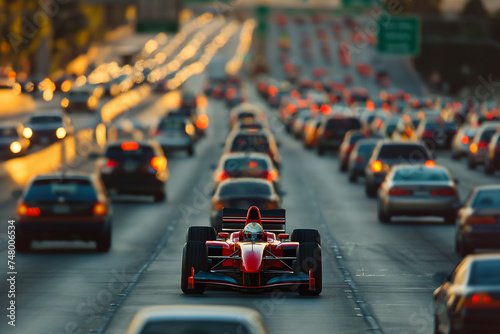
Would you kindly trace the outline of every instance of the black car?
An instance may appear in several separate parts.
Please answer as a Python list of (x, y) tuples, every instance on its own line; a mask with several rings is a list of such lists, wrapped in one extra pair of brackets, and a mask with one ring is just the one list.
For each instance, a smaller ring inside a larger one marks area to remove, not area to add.
[(21, 156), (26, 154), (28, 149), (30, 145), (30, 141), (23, 136), (23, 132), (24, 128), (21, 123), (5, 123), (0, 125), (0, 158), (11, 158)]
[(16, 247), (19, 252), (30, 250), (32, 240), (73, 240), (96, 241), (97, 251), (108, 251), (111, 245), (111, 231), (112, 209), (102, 182), (95, 175), (75, 174), (50, 174), (37, 176), (32, 179), (20, 197), (17, 208), (16, 233)]
[(103, 156), (96, 163), (96, 170), (110, 194), (154, 195), (154, 201), (164, 201), (166, 197), (166, 191), (165, 187), (168, 177), (167, 160), (160, 145), (154, 141), (119, 141), (108, 144), (105, 149)]
[(29, 139), (32, 144), (40, 144), (45, 145), (65, 138), (73, 133), (73, 128), (69, 117), (64, 115), (61, 113), (45, 113), (40, 112), (32, 115), (29, 120), (25, 125), (23, 132), (25, 138)]
[(222, 229), (222, 208), (232, 208), (247, 209), (251, 206), (256, 206), (260, 209), (275, 209), (280, 208), (281, 199), (275, 189), (272, 182), (264, 179), (244, 178), (235, 178), (221, 181), (212, 197), (211, 220), (211, 226), (220, 232)]
[(365, 191), (367, 196), (371, 197), (375, 197), (378, 189), (384, 180), (388, 172), (393, 165), (404, 163), (411, 164), (419, 164), (424, 163), (427, 167), (431, 167), (435, 165), (431, 154), (424, 144), (413, 142), (405, 142), (390, 140), (382, 140), (378, 142), (368, 163), (365, 168)]
[(458, 130), (456, 124), (453, 122), (447, 122), (441, 119), (432, 119), (424, 118), (420, 123), (418, 127), (415, 131), (416, 137), (421, 141), (425, 143), (430, 149), (443, 148), (451, 148), (452, 141)]
[[(444, 281), (442, 285), (435, 290), (433, 295), (434, 305), (434, 333), (474, 334), (478, 333), (485, 334), (493, 334), (500, 333), (500, 254), (494, 254), (468, 255)], [(446, 275), (436, 275), (436, 279), (440, 276)]]
[(317, 153), (322, 156), (326, 150), (337, 150), (341, 144), (346, 133), (350, 130), (357, 130), (361, 129), (361, 123), (359, 119), (355, 117), (347, 117), (340, 115), (334, 115), (336, 116), (327, 117), (323, 120), (318, 130)]

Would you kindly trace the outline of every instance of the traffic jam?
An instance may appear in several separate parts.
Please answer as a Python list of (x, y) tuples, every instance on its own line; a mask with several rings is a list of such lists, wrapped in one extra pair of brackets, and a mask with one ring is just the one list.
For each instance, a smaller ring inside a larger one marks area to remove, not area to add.
[[(279, 6), (257, 14), (267, 16), (263, 31), (261, 18), (231, 10), (184, 9), (178, 33), (132, 33), (97, 45), (99, 56), (80, 74), (66, 73), (48, 77), (16, 73), (15, 67), (1, 73), (0, 92), (6, 102), (0, 117), (0, 173), (2, 185), (0, 247), (5, 260), (1, 300), (7, 316), (0, 325), (0, 333), (117, 333), (138, 334), (181, 333), (444, 333), (500, 333), (500, 121), (500, 97), (485, 100), (433, 93), (407, 56), (380, 53), (380, 35), (366, 28), (374, 19), (365, 13), (351, 16), (313, 10), (286, 10)], [(124, 57), (123, 45), (136, 50)]]

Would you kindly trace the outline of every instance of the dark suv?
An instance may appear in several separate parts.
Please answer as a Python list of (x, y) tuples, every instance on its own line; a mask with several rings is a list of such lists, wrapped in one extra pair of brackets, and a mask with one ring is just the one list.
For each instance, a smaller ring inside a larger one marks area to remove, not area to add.
[(361, 123), (358, 118), (352, 117), (347, 117), (336, 115), (337, 116), (328, 117), (323, 120), (318, 130), (318, 134), (317, 151), (319, 155), (323, 155), (326, 150), (337, 150), (341, 144), (346, 133), (350, 130), (357, 130), (361, 129)]
[(16, 227), (16, 249), (21, 252), (30, 250), (32, 240), (71, 240), (75, 239), (87, 241), (96, 240), (97, 251), (107, 252), (111, 245), (111, 225), (112, 215), (111, 206), (104, 187), (99, 179), (95, 175), (75, 174), (50, 174), (37, 176), (32, 179), (18, 201)]
[(153, 195), (156, 201), (164, 201), (166, 197), (165, 185), (168, 178), (167, 160), (160, 145), (154, 141), (119, 141), (108, 144), (104, 152), (104, 156), (97, 161), (96, 166), (96, 170), (107, 188), (111, 194), (117, 193), (144, 195)]
[(393, 165), (404, 163), (417, 164), (425, 163), (428, 166), (433, 166), (432, 156), (424, 144), (415, 142), (404, 142), (389, 140), (384, 140), (379, 142), (375, 148), (369, 161), (365, 169), (365, 187), (366, 195), (370, 197), (375, 197), (379, 187), (384, 180), (387, 173)]

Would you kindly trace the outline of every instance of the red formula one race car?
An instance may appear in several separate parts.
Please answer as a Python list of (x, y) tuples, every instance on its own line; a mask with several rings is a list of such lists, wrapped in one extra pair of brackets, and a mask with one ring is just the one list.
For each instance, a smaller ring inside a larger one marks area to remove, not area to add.
[[(248, 210), (227, 208), (223, 208), (222, 232), (216, 237), (215, 229), (211, 227), (190, 227), (187, 232), (187, 240), (183, 252), (181, 286), (182, 291), (187, 294), (201, 294), (210, 285), (226, 286), (243, 291), (256, 291), (284, 287), (297, 291), (302, 295), (319, 295), (322, 290), (322, 268), (320, 238), (319, 231), (312, 229), (298, 229), (294, 230), (289, 241), (289, 235), (285, 233), (285, 209), (261, 210), (252, 205)], [(275, 232), (281, 233), (277, 238)]]

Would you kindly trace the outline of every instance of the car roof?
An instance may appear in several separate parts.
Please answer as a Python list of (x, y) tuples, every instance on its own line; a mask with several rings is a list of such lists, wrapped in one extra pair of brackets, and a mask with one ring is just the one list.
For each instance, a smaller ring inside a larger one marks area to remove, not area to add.
[(500, 184), (492, 184), (488, 185), (478, 186), (474, 188), (475, 191), (488, 190), (500, 190)]
[(435, 170), (439, 169), (447, 172), (449, 170), (444, 166), (440, 165), (436, 165), (433, 167), (427, 167), (425, 164), (421, 163), (403, 163), (395, 165), (391, 168), (396, 169), (401, 169), (405, 168), (406, 169), (411, 168), (416, 169)]
[(4, 129), (7, 128), (17, 128), (17, 127), (22, 125), (22, 123), (18, 122), (11, 122), (7, 121), (9, 122), (1, 122), (0, 124), (0, 128)]
[(67, 172), (62, 172), (56, 173), (58, 172), (40, 174), (33, 177), (33, 180), (49, 180), (53, 179), (62, 180), (62, 179), (89, 180), (94, 178), (95, 177), (91, 174), (86, 173), (82, 172), (69, 171)]
[(267, 185), (272, 187), (272, 182), (265, 179), (260, 179), (248, 177), (244, 177), (242, 178), (232, 178), (221, 181), (220, 186), (233, 184), (240, 183), (258, 183)]
[(424, 144), (423, 144), (419, 142), (415, 142), (403, 141), (388, 139), (381, 139), (379, 143), (381, 145), (379, 146), (388, 145), (411, 146), (420, 146), (425, 147)]
[(161, 305), (145, 307), (139, 310), (134, 317), (128, 329), (127, 333), (137, 333), (143, 327), (145, 323), (152, 321), (171, 320), (177, 321), (182, 320), (190, 321), (195, 320), (213, 320), (232, 321), (243, 322), (254, 330), (256, 319), (261, 325), (262, 319), (260, 314), (254, 310), (246, 307), (234, 306), (176, 305)]
[(270, 159), (268, 155), (266, 153), (262, 152), (253, 152), (249, 151), (247, 152), (238, 152), (226, 153), (221, 156), (221, 160), (233, 159), (242, 158), (264, 159)]
[(495, 259), (496, 260), (500, 260), (500, 252), (496, 252), (498, 253), (480, 253), (472, 254), (468, 255), (466, 259), (473, 261), (479, 261)]

